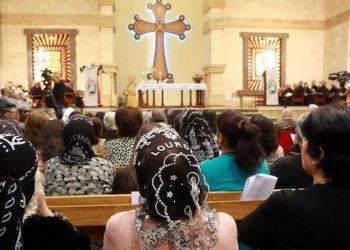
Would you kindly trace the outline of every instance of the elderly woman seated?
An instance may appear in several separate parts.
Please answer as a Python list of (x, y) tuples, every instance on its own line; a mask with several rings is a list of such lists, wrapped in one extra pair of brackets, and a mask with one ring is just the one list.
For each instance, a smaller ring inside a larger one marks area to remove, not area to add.
[(95, 157), (92, 147), (95, 139), (93, 124), (89, 118), (78, 115), (73, 115), (63, 130), (63, 136), (64, 150), (62, 154), (49, 160), (45, 166), (45, 177), (46, 181), (45, 194), (54, 196), (65, 195), (75, 195), (104, 194), (111, 193), (115, 172), (114, 166), (108, 161), (102, 158)]
[(303, 169), (313, 177), (313, 186), (301, 190), (276, 192), (241, 222), (239, 229), (239, 238), (247, 245), (264, 249), (350, 249), (350, 161), (350, 152), (348, 146), (350, 139), (350, 107), (325, 106), (310, 112), (301, 126), (303, 136), (302, 148), (301, 152)]

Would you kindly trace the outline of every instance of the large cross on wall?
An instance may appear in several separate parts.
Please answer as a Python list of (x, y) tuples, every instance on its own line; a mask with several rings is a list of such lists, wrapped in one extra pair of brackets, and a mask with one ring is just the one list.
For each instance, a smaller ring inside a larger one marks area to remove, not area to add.
[(129, 24), (129, 29), (135, 32), (134, 38), (138, 40), (140, 39), (142, 35), (149, 33), (155, 33), (155, 53), (153, 63), (153, 70), (146, 77), (151, 78), (158, 80), (162, 80), (168, 79), (169, 82), (173, 82), (173, 74), (168, 72), (167, 63), (165, 53), (165, 43), (164, 36), (166, 33), (178, 35), (179, 39), (184, 40), (186, 31), (190, 30), (191, 26), (184, 23), (185, 17), (184, 15), (179, 15), (178, 20), (168, 23), (165, 22), (165, 15), (167, 11), (171, 9), (171, 3), (163, 4), (161, 0), (156, 0), (156, 3), (147, 5), (147, 8), (150, 9), (153, 13), (155, 21), (154, 23), (145, 21), (141, 19), (139, 15), (135, 15), (134, 18), (135, 22), (133, 24)]

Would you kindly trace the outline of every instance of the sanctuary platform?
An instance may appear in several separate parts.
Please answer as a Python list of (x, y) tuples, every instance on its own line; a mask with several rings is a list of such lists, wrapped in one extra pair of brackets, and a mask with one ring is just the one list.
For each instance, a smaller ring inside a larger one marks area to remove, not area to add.
[[(230, 106), (208, 106), (204, 108), (197, 108), (202, 111), (206, 109), (212, 110), (219, 114), (225, 111), (232, 110), (240, 111), (248, 117), (252, 117), (252, 116), (260, 114), (264, 115), (268, 117), (274, 121), (280, 120), (284, 106), (258, 106), (255, 108), (241, 108)], [(105, 112), (112, 111), (116, 111), (116, 107), (86, 107), (83, 111), (84, 114), (90, 112), (94, 114), (99, 111)], [(301, 106), (291, 106), (287, 108), (292, 109), (293, 115), (293, 119), (297, 119), (301, 114), (307, 111), (307, 107)], [(149, 111), (154, 110), (160, 108), (141, 108), (142, 111)], [(187, 107), (177, 107), (173, 109), (177, 109), (182, 110)], [(171, 108), (173, 107), (168, 107)]]

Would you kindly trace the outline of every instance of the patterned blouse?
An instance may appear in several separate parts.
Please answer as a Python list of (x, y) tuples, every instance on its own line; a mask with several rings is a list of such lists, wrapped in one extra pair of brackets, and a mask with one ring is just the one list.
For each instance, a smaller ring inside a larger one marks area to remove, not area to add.
[(123, 138), (119, 138), (112, 140), (106, 141), (105, 144), (104, 149), (105, 153), (104, 158), (111, 162), (114, 166), (128, 166), (132, 155), (134, 142), (135, 142), (135, 138), (127, 137), (121, 137)]
[(85, 162), (81, 164), (67, 165), (61, 163), (58, 157), (54, 157), (47, 162), (45, 168), (45, 181), (46, 179), (45, 192), (47, 196), (79, 195), (108, 194), (112, 192), (113, 181), (116, 173), (114, 166), (106, 160), (98, 157), (93, 157), (89, 162)]

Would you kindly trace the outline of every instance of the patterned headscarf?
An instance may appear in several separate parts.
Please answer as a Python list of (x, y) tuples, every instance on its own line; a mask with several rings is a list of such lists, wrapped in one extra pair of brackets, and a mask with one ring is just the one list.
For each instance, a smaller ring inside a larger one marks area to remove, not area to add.
[[(217, 216), (216, 212), (208, 207), (206, 201), (206, 195), (208, 191), (208, 187), (201, 173), (197, 159), (192, 155), (189, 147), (185, 141), (180, 137), (176, 131), (166, 125), (154, 124), (149, 123), (143, 126), (140, 130), (135, 148), (133, 164), (140, 193), (143, 198), (141, 205), (136, 212), (136, 216), (135, 227), (139, 240), (142, 249), (154, 249), (164, 244), (168, 244), (175, 249), (214, 249), (218, 239), (217, 222)], [(154, 227), (154, 221), (158, 223)], [(150, 217), (152, 221), (148, 220)]]
[(63, 153), (59, 158), (61, 163), (71, 165), (88, 161), (93, 157), (94, 157), (94, 153), (92, 149), (92, 142), (94, 139), (94, 129), (91, 120), (87, 117), (79, 115), (75, 115), (70, 118), (68, 123), (65, 127), (63, 131), (63, 140), (65, 149)]
[(0, 134), (0, 242), (1, 250), (19, 250), (23, 249), (21, 229), (25, 206), (29, 201), (34, 192), (34, 177), (38, 162), (34, 147), (25, 139), (19, 136), (8, 134)]
[(21, 136), (20, 128), (19, 127), (17, 123), (13, 121), (8, 120), (0, 119), (0, 134), (9, 134)]
[(192, 152), (199, 162), (219, 156), (219, 148), (213, 137), (209, 126), (203, 115), (198, 112), (198, 110), (192, 108), (188, 108), (183, 111), (180, 116), (180, 134), (183, 139), (190, 145)]

